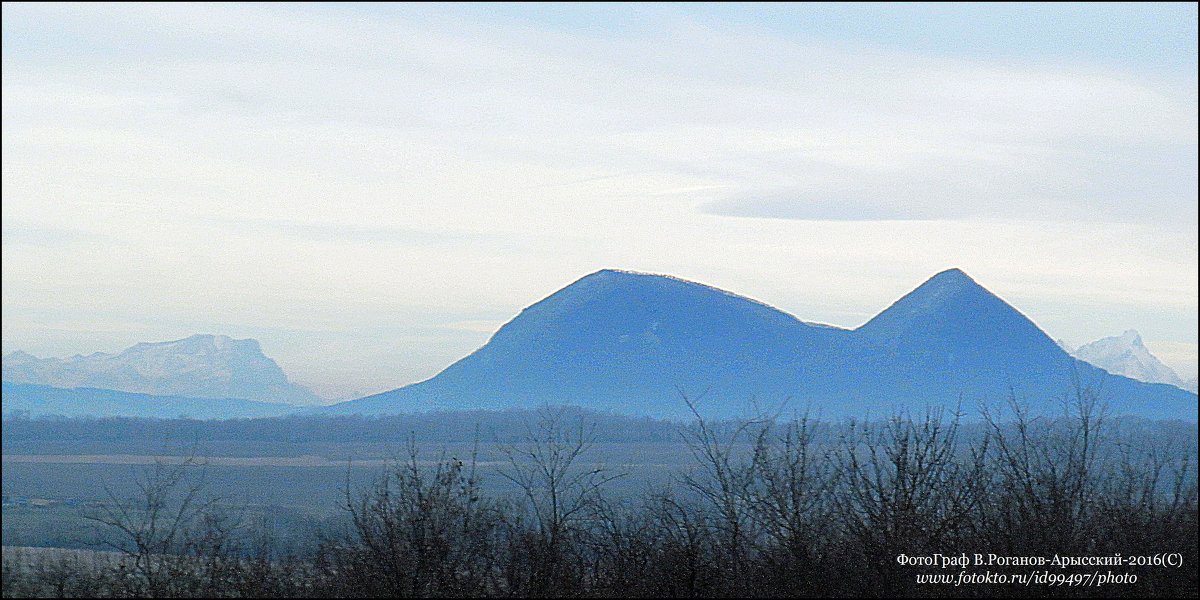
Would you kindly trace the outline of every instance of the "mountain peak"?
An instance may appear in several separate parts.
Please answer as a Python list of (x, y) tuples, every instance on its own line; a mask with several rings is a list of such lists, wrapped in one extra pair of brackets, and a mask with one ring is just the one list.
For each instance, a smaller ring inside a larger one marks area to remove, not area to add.
[[(960, 269), (949, 269), (933, 276), (856, 330), (856, 334), (875, 345), (895, 351), (920, 349), (928, 368), (966, 368), (1004, 372), (1020, 364), (1039, 361), (1055, 361), (1067, 359), (1067, 353), (1023, 314), (979, 284)], [(984, 362), (972, 366), (970, 356)]]
[(1111, 373), (1150, 383), (1163, 383), (1186, 389), (1186, 383), (1169, 367), (1163, 363), (1146, 348), (1140, 335), (1136, 330), (1129, 329), (1119, 336), (1103, 338), (1080, 347), (1073, 355), (1079, 359), (1101, 368)]
[(938, 273), (931, 277), (859, 328), (863, 332), (875, 332), (884, 337), (893, 338), (919, 321), (938, 318), (941, 314), (961, 312), (964, 306), (983, 300), (995, 300), (988, 304), (1008, 305), (981, 286), (960, 269), (952, 268)]
[[(410, 398), (420, 397), (417, 406), (454, 407), (446, 402), (469, 390), (486, 405), (556, 403), (569, 399), (603, 409), (637, 406), (648, 414), (677, 414), (686, 407), (679, 399), (680, 386), (695, 395), (709, 389), (714, 396), (736, 397), (757, 394), (780, 399), (794, 390), (789, 386), (805, 357), (826, 355), (830, 341), (840, 330), (809, 325), (763, 303), (704, 284), (666, 275), (604, 269), (583, 277), (530, 306), (498, 330), (485, 346), (450, 366), (432, 379), (395, 392)], [(363, 399), (358, 406), (387, 405), (390, 392)], [(742, 378), (753, 373), (751, 382)]]
[(912, 291), (893, 304), (893, 307), (906, 305), (911, 308), (931, 310), (938, 308), (941, 304), (966, 296), (979, 296), (996, 297), (959, 268), (952, 268), (940, 272), (932, 276)]
[[(575, 283), (587, 280), (594, 279), (602, 279), (632, 281), (671, 281), (682, 282), (701, 286), (705, 285), (686, 280), (675, 276), (634, 270), (609, 268), (604, 268), (585, 276)], [(570, 285), (563, 289), (570, 289)]]
[(722, 302), (747, 303), (755, 305), (759, 311), (764, 309), (775, 317), (782, 315), (797, 323), (805, 323), (792, 315), (784, 313), (768, 303), (703, 283), (672, 275), (632, 270), (606, 268), (594, 272), (579, 279), (529, 308), (536, 308), (543, 304), (555, 305), (565, 302), (573, 303), (586, 299), (594, 300), (601, 296), (609, 296), (609, 301), (626, 301), (635, 300), (661, 302), (677, 302), (687, 298), (708, 297)]
[(971, 279), (961, 268), (953, 267), (939, 272), (930, 278), (931, 280), (941, 278), (953, 278), (960, 279), (964, 278), (969, 280)]
[(1120, 338), (1121, 341), (1131, 346), (1138, 347), (1144, 346), (1142, 339), (1138, 331), (1132, 329), (1124, 331)]
[(646, 273), (623, 269), (609, 268), (603, 268), (591, 274), (591, 276), (599, 275), (603, 276), (604, 275), (645, 275)]
[(79, 355), (64, 360), (15, 355), (4, 356), (4, 381), (65, 387), (90, 387), (135, 393), (202, 398), (237, 398), (253, 400), (311, 404), (320, 401), (311, 391), (290, 382), (278, 364), (264, 354), (259, 343), (253, 339), (235, 339), (225, 335), (197, 334), (185, 338), (160, 342), (141, 342), (117, 354), (95, 353), (87, 356)]
[(579, 279), (564, 289), (570, 289), (579, 284), (583, 283), (603, 281), (612, 282), (626, 282), (651, 281), (673, 279), (672, 277), (645, 272), (610, 268), (604, 268), (589, 274)]
[(36, 364), (42, 360), (37, 357), (21, 350), (17, 350), (3, 356), (3, 363), (6, 368), (11, 367), (21, 367)]
[(250, 338), (236, 339), (226, 335), (216, 334), (194, 334), (185, 338), (160, 342), (141, 342), (126, 351), (137, 351), (141, 352), (156, 351), (167, 349), (178, 349), (196, 352), (216, 352), (231, 351), (250, 355), (262, 353), (261, 346), (257, 340)]
[(934, 275), (916, 289), (928, 288), (941, 290), (942, 289), (952, 289), (956, 290), (960, 289), (973, 288), (984, 289), (976, 281), (959, 268), (950, 268)]
[(161, 342), (161, 344), (181, 344), (198, 345), (202, 344), (220, 347), (228, 345), (236, 341), (254, 341), (252, 340), (235, 340), (229, 336), (218, 334), (200, 334), (198, 333), (179, 340)]

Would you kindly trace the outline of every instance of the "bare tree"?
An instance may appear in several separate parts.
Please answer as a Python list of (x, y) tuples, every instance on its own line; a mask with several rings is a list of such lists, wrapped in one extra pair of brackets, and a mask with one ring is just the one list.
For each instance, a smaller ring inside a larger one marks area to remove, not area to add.
[(763, 426), (756, 440), (752, 460), (752, 479), (747, 489), (750, 501), (750, 516), (763, 538), (765, 549), (761, 554), (764, 570), (760, 578), (772, 580), (776, 588), (793, 590), (802, 583), (813, 579), (814, 570), (830, 551), (827, 543), (834, 520), (834, 506), (830, 499), (835, 479), (829, 448), (822, 449), (817, 445), (815, 425), (806, 415), (783, 424), (783, 433), (776, 433), (769, 424)]
[[(104, 488), (108, 498), (98, 509), (83, 514), (84, 518), (108, 529), (101, 543), (121, 554), (120, 569), (129, 569), (123, 579), (131, 594), (158, 597), (197, 591), (199, 577), (209, 576), (208, 589), (219, 588), (223, 582), (213, 580), (229, 561), (232, 533), (241, 526), (239, 517), (217, 508), (222, 498), (205, 496), (205, 461), (197, 459), (194, 451), (177, 463), (158, 458), (153, 467), (138, 474), (134, 480), (139, 492), (135, 498), (120, 498), (106, 483)], [(206, 556), (207, 562), (201, 569), (194, 560)]]
[[(712, 424), (702, 416), (695, 402), (680, 391), (683, 400), (693, 415), (693, 426), (683, 432), (685, 442), (696, 462), (698, 472), (683, 473), (681, 483), (705, 502), (714, 517), (708, 523), (714, 530), (714, 540), (721, 556), (718, 567), (728, 581), (739, 581), (745, 578), (750, 548), (756, 537), (754, 530), (756, 522), (751, 516), (751, 507), (755, 500), (751, 494), (755, 477), (755, 470), (749, 457), (749, 450), (754, 443), (763, 441), (767, 431), (765, 418), (748, 419), (738, 423)], [(745, 452), (740, 456), (736, 453), (740, 446)]]
[(934, 552), (959, 539), (980, 501), (984, 486), (984, 453), (977, 448), (966, 461), (958, 456), (959, 417), (957, 413), (947, 422), (939, 409), (926, 414), (924, 420), (894, 417), (883, 423), (851, 424), (848, 434), (841, 439), (834, 463), (841, 478), (834, 497), (839, 520), (857, 551), (879, 577), (878, 588), (888, 593), (903, 592), (909, 579), (896, 568), (895, 557), (902, 552)]
[(571, 536), (580, 537), (589, 533), (588, 523), (597, 521), (602, 498), (601, 493), (605, 485), (624, 476), (601, 466), (583, 464), (580, 459), (593, 445), (595, 425), (585, 426), (582, 420), (574, 426), (564, 424), (565, 407), (553, 408), (545, 407), (539, 410), (537, 424), (527, 428), (525, 438), (520, 444), (500, 444), (498, 449), (508, 460), (499, 473), (518, 488), (533, 522), (532, 536), (522, 531), (523, 525), (519, 520), (511, 522), (510, 551), (510, 567), (525, 566), (523, 575), (510, 571), (509, 587), (522, 588), (534, 595), (555, 594), (578, 586), (584, 567), (579, 564), (583, 557), (568, 550), (581, 550), (586, 544), (568, 542)]
[(570, 525), (590, 517), (588, 510), (596, 507), (602, 488), (607, 484), (624, 476), (624, 473), (614, 473), (603, 467), (582, 465), (578, 459), (592, 447), (595, 434), (595, 425), (585, 426), (582, 421), (572, 428), (563, 423), (565, 408), (543, 408), (539, 413), (537, 425), (528, 429), (525, 440), (519, 445), (502, 444), (498, 447), (508, 460), (507, 468), (500, 469), (500, 474), (518, 487), (526, 499), (534, 517), (538, 531), (553, 548)]
[(1076, 378), (1071, 392), (1060, 399), (1061, 415), (1036, 415), (1012, 393), (1007, 401), (1013, 417), (1002, 421), (986, 406), (981, 406), (981, 411), (992, 432), (991, 465), (996, 490), (993, 509), (982, 518), (991, 520), (990, 529), (1004, 533), (1005, 551), (1057, 552), (1070, 551), (1086, 552), (1096, 541), (1087, 530), (1099, 494), (1099, 450), (1105, 442), (1105, 412), (1097, 389), (1082, 385)]

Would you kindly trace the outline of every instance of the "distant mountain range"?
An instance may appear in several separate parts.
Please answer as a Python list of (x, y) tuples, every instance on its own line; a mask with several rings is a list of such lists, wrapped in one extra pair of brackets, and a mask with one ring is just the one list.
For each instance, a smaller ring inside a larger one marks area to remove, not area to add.
[(1171, 368), (1164, 364), (1145, 347), (1139, 333), (1134, 330), (1128, 330), (1119, 336), (1107, 337), (1090, 343), (1072, 351), (1067, 347), (1068, 352), (1079, 359), (1101, 368), (1110, 373), (1120, 375), (1144, 382), (1168, 384), (1196, 393), (1196, 381), (1185, 382)]
[(297, 412), (297, 406), (229, 398), (202, 398), (155, 395), (94, 388), (75, 388), (67, 389), (43, 385), (2, 382), (4, 416), (22, 413), (31, 416), (53, 415), (71, 417), (103, 417), (118, 416), (122, 417), (220, 419), (281, 416)]
[(625, 415), (682, 418), (691, 416), (682, 396), (693, 399), (705, 417), (744, 417), (761, 410), (807, 411), (819, 418), (873, 417), (922, 412), (930, 407), (961, 408), (970, 416), (979, 402), (1000, 403), (1012, 395), (1036, 407), (1053, 407), (1078, 384), (1097, 389), (1114, 414), (1197, 420), (1197, 395), (1179, 388), (1178, 377), (1146, 351), (1135, 331), (1089, 344), (1071, 356), (1068, 346), (1051, 339), (1026, 317), (956, 268), (937, 274), (859, 328), (851, 330), (805, 322), (765, 304), (712, 287), (667, 276), (605, 269), (587, 276), (523, 310), (494, 334), (488, 343), (430, 379), (387, 392), (324, 407), (299, 408), (320, 401), (311, 391), (292, 383), (255, 341), (203, 334), (171, 342), (138, 344), (120, 353), (43, 359), (18, 351), (3, 357), (3, 409), (38, 414), (220, 418), (272, 416), (296, 412), (355, 414), (532, 408), (545, 404), (568, 404)]
[(41, 358), (19, 351), (3, 356), (3, 382), (44, 385), (62, 388), (98, 388), (131, 393), (196, 398), (252, 400), (262, 402), (308, 405), (320, 403), (321, 399), (304, 387), (290, 382), (285, 374), (273, 360), (264, 355), (258, 341), (251, 339), (235, 339), (222, 335), (195, 335), (181, 340), (137, 344), (117, 354), (96, 353), (86, 356), (77, 355), (67, 359)]
[(565, 403), (618, 413), (673, 418), (689, 416), (681, 394), (697, 399), (703, 414), (714, 417), (746, 416), (754, 405), (769, 410), (790, 398), (788, 407), (825, 417), (876, 416), (958, 405), (973, 413), (977, 401), (1001, 402), (1011, 394), (1042, 407), (1070, 393), (1076, 382), (1098, 389), (1114, 413), (1159, 418), (1197, 419), (1197, 396), (1172, 386), (1138, 382), (1073, 358), (1026, 317), (956, 268), (937, 274), (859, 328), (850, 330), (808, 323), (759, 302), (704, 285), (665, 276), (610, 270), (594, 272), (526, 309), (495, 333), (487, 344), (427, 381), (320, 409), (326, 412), (375, 414), (435, 410), (516, 408)]

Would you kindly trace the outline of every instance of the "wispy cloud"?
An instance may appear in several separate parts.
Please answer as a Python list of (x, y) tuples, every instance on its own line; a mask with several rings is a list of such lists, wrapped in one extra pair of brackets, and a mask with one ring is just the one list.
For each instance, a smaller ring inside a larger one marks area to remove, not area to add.
[[(641, 7), (636, 20), (615, 9), (540, 10), (299, 5), (58, 5), (5, 5), (2, 100), (5, 240), (3, 297), (6, 316), (50, 305), (83, 321), (100, 306), (142, 312), (148, 321), (242, 323), (265, 330), (354, 321), (359, 332), (417, 319), (429, 326), (507, 314), (598, 267), (619, 267), (675, 273), (771, 301), (802, 317), (855, 326), (834, 309), (867, 315), (931, 272), (954, 264), (1012, 294), (1054, 334), (1089, 340), (1134, 326), (1151, 338), (1193, 343), (1197, 292), (1197, 108), (1194, 33), (1176, 31), (1178, 15), (1124, 9), (1139, 27), (1117, 35), (1127, 53), (1100, 42), (1121, 14), (1070, 10), (1054, 17), (1093, 37), (1045, 29), (1043, 9), (995, 9), (1025, 16), (994, 25), (956, 9), (918, 18), (906, 7), (871, 40), (847, 24), (863, 18), (831, 8)], [(481, 331), (446, 333), (402, 372), (426, 375), (478, 345)], [(904, 35), (904, 18), (915, 33), (934, 22), (974, 32), (979, 43), (963, 51)], [(1142, 308), (1098, 321), (1058, 309), (1084, 302)], [(1157, 49), (1183, 44), (1193, 57), (1188, 65), (1155, 58)], [(37, 338), (36, 329), (5, 326), (6, 346)], [(408, 333), (373, 342), (403, 352), (417, 342)], [(82, 253), (69, 235), (90, 236)], [(1065, 35), (1075, 50), (1052, 51)]]

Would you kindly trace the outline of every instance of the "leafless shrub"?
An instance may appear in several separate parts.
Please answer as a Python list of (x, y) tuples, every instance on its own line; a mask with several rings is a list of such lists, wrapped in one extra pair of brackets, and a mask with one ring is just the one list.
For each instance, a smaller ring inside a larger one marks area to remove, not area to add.
[(421, 465), (415, 442), (409, 441), (407, 460), (382, 476), (371, 489), (356, 498), (347, 484), (345, 505), (353, 524), (353, 537), (325, 549), (333, 565), (329, 571), (335, 584), (329, 591), (349, 595), (388, 596), (394, 597), (475, 596), (497, 593), (496, 560), (500, 547), (498, 534), (501, 523), (498, 504), (481, 496), (476, 466), (477, 454), (474, 450), (467, 460), (442, 455), (430, 469)]
[(1060, 417), (1041, 415), (1035, 416), (1013, 396), (1008, 401), (1013, 416), (1008, 420), (1000, 421), (986, 405), (981, 410), (993, 434), (989, 464), (997, 492), (992, 495), (991, 510), (982, 516), (1008, 552), (1092, 552), (1095, 539), (1087, 531), (1099, 493), (1098, 462), (1105, 429), (1105, 416), (1097, 391), (1077, 384), (1072, 395), (1062, 399), (1062, 413)]
[[(524, 500), (523, 512), (509, 521), (509, 567), (506, 571), (507, 588), (528, 595), (558, 595), (565, 589), (580, 589), (589, 575), (587, 561), (594, 556), (587, 551), (594, 525), (600, 521), (602, 491), (605, 485), (625, 475), (599, 466), (584, 464), (580, 459), (593, 445), (595, 425), (587, 426), (582, 421), (572, 426), (564, 423), (564, 408), (543, 408), (538, 413), (538, 422), (528, 428), (524, 440), (517, 445), (503, 444), (498, 447), (509, 463), (499, 473), (516, 487)], [(531, 526), (526, 526), (525, 514)]]

